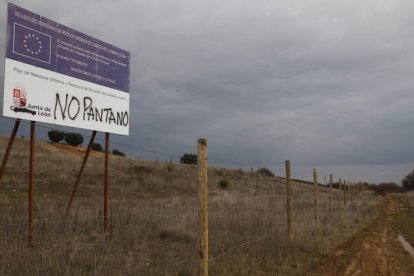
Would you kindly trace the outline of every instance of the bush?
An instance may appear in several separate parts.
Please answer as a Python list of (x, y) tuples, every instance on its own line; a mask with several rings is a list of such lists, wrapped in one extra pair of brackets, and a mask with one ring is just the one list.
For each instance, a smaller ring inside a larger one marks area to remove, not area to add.
[(76, 147), (77, 146), (83, 143), (84, 139), (82, 135), (78, 133), (66, 133), (65, 138), (66, 143), (68, 143), (68, 144)]
[(410, 190), (414, 190), (414, 170), (413, 170), (406, 176), (405, 177), (402, 181), (402, 186), (403, 186), (405, 190), (409, 191)]
[(103, 150), (102, 146), (98, 143), (93, 143), (91, 147), (92, 150), (102, 152), (100, 151), (104, 151)]
[(113, 155), (121, 156), (125, 156), (125, 153), (118, 150), (119, 149), (114, 149), (112, 152)]
[(60, 131), (54, 130), (52, 130), (48, 132), (48, 134), (49, 140), (53, 143), (58, 143), (65, 138), (65, 133)]
[(223, 189), (227, 189), (228, 188), (230, 184), (229, 181), (225, 180), (221, 180), (220, 182), (219, 180), (219, 187)]
[(275, 176), (272, 171), (271, 171), (268, 169), (264, 167), (259, 169), (256, 172), (261, 175), (266, 176), (273, 177)]
[(375, 185), (371, 185), (370, 188), (375, 192), (379, 194), (383, 195), (387, 193), (394, 193), (401, 192), (403, 191), (402, 187), (395, 183), (380, 183), (382, 184)]
[(182, 154), (184, 155), (180, 157), (180, 163), (183, 164), (197, 164), (197, 156), (196, 154), (192, 154), (184, 153), (186, 154)]

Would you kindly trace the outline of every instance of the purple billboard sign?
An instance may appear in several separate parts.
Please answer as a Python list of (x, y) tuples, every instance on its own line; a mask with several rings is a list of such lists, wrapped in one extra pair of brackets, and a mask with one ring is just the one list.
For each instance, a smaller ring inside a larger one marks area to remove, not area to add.
[(89, 82), (125, 92), (129, 92), (129, 88), (130, 54), (126, 51), (84, 34), (51, 20), (9, 3), (8, 6), (8, 34), (6, 58), (45, 69)]
[(3, 110), (2, 115), (9, 117), (93, 130), (124, 135), (129, 135), (129, 92), (130, 54), (126, 51), (84, 34), (15, 5), (8, 3), (7, 45), (4, 76)]

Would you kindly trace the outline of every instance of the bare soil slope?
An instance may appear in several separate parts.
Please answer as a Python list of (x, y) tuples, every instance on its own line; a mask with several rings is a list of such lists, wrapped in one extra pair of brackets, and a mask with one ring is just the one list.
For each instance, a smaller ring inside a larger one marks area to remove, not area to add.
[(383, 213), (367, 228), (351, 239), (347, 244), (335, 249), (332, 253), (331, 258), (327, 265), (317, 274), (322, 275), (365, 275), (414, 275), (414, 259), (406, 252), (398, 241), (398, 237), (401, 233), (398, 224), (394, 223), (395, 217), (407, 208), (401, 202), (400, 198), (394, 195), (387, 195)]

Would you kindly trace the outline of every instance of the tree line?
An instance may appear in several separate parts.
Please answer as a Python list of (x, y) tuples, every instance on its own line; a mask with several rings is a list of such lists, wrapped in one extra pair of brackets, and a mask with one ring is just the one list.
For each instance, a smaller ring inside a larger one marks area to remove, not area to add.
[[(375, 192), (379, 194), (384, 194), (390, 192), (397, 192), (414, 191), (414, 169), (407, 176), (406, 175), (399, 186), (397, 183), (390, 182), (375, 184), (370, 184), (366, 182), (362, 183), (362, 185)], [(188, 153), (184, 153), (180, 158), (180, 163), (182, 164), (197, 165), (197, 154)], [(275, 176), (272, 171), (267, 168), (263, 167), (257, 169), (256, 173), (260, 175), (273, 177)], [(339, 188), (339, 183), (334, 183), (333, 186), (335, 188)]]
[[(52, 130), (48, 132), (48, 135), (50, 142), (55, 143), (59, 143), (63, 140), (68, 144), (72, 146), (76, 147), (80, 145), (84, 142), (84, 139), (82, 135), (78, 133), (68, 132), (64, 132), (56, 130)], [(92, 150), (101, 152), (103, 151), (103, 147), (98, 143), (93, 143), (91, 147)], [(125, 153), (117, 149), (113, 149), (115, 150), (112, 150), (112, 154), (120, 156), (125, 156)]]

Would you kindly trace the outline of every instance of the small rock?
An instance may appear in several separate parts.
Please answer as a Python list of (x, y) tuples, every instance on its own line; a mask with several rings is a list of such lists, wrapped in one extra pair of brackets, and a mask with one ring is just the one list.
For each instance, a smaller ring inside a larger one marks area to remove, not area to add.
[(344, 254), (344, 250), (338, 250), (335, 254), (335, 256), (339, 257), (340, 256)]

